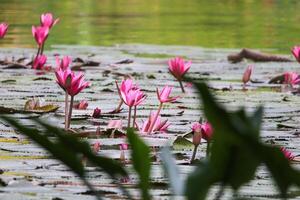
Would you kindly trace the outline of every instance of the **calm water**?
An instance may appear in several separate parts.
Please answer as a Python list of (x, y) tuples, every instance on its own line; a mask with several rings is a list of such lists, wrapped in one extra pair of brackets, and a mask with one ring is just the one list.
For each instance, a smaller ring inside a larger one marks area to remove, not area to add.
[(53, 44), (109, 45), (120, 43), (137, 43), (189, 45), (209, 47), (234, 48), (248, 47), (253, 48), (271, 48), (283, 53), (288, 53), (291, 46), (295, 44), (300, 44), (300, 1), (294, 0), (0, 0), (0, 20), (11, 24), (9, 32), (6, 38), (0, 41), (0, 46), (19, 47), (34, 47), (35, 44), (31, 34), (31, 24), (39, 24), (39, 16), (42, 12), (49, 11), (61, 18), (61, 22), (52, 30), (46, 45), (48, 47)]

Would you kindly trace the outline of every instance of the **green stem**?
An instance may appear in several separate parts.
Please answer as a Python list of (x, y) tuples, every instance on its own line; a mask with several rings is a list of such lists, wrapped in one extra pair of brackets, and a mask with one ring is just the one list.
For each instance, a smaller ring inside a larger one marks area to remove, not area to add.
[(68, 123), (68, 94), (69, 93), (65, 92), (65, 129), (67, 132), (68, 127), (67, 129)]
[(128, 113), (128, 123), (127, 128), (130, 128), (131, 116), (131, 112), (132, 108), (130, 105)]
[(207, 144), (206, 155), (207, 160), (209, 158), (210, 148), (210, 143), (211, 142), (207, 141)]
[(163, 103), (160, 103), (159, 108), (158, 106), (158, 111), (156, 113), (154, 120), (152, 121), (148, 131), (148, 135), (149, 134), (154, 130), (151, 129), (153, 129), (159, 115), (163, 105)]
[(134, 112), (133, 119), (133, 123), (132, 127), (135, 128), (136, 118), (137, 110), (137, 106), (134, 106)]
[(42, 55), (44, 50), (44, 44), (43, 42), (41, 49), (40, 55)]
[(72, 113), (74, 98), (74, 96), (71, 96), (70, 104), (69, 108), (68, 119), (68, 124), (67, 129), (71, 128), (70, 127), (72, 114)]
[(182, 83), (182, 81), (179, 81), (180, 86), (183, 93), (185, 93), (185, 91), (184, 87)]
[(194, 145), (194, 149), (190, 162), (191, 164), (194, 160), (197, 152), (198, 145)]
[(39, 47), (35, 58), (37, 58), (38, 54), (39, 56), (40, 50), (40, 45)]

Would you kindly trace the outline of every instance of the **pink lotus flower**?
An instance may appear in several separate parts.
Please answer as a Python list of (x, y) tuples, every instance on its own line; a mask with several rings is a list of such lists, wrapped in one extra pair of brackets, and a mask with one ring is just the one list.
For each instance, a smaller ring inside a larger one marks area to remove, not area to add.
[(205, 122), (201, 124), (202, 123), (197, 122), (193, 124), (192, 127), (193, 132), (199, 131), (200, 128), (202, 134), (202, 138), (203, 138), (207, 141), (209, 142), (211, 139), (213, 134), (213, 130), (211, 124), (209, 122)]
[(108, 123), (107, 128), (110, 129), (122, 129), (122, 120), (110, 120)]
[(4, 23), (1, 23), (0, 26), (0, 38), (3, 38), (4, 37), (6, 33), (8, 28), (8, 24)]
[(86, 110), (88, 106), (88, 102), (85, 100), (80, 101), (79, 103), (74, 106), (76, 109), (82, 110)]
[(91, 85), (89, 84), (91, 83), (84, 81), (84, 75), (81, 73), (80, 73), (76, 75), (71, 70), (67, 69), (68, 70), (62, 70), (60, 69), (55, 71), (55, 74), (57, 78), (57, 82), (60, 86), (63, 89), (72, 97), (73, 97), (87, 87)]
[(297, 73), (293, 72), (288, 72), (284, 73), (284, 83), (293, 86), (300, 83), (300, 77)]
[(150, 132), (150, 133), (155, 132), (166, 132), (168, 127), (170, 126), (170, 123), (168, 123), (168, 120), (161, 120), (161, 118), (159, 115), (157, 118), (155, 122), (154, 122), (156, 114), (158, 114), (155, 112), (151, 112), (149, 118), (145, 121), (144, 122), (141, 129), (139, 130), (143, 133), (148, 133), (150, 128), (151, 124), (154, 123), (153, 129)]
[(291, 152), (285, 148), (283, 147), (280, 148), (280, 149), (286, 158), (291, 161), (292, 160), (296, 157), (291, 153), (293, 152)]
[(93, 112), (92, 117), (95, 118), (100, 118), (101, 114), (101, 109), (100, 109), (97, 107), (96, 107)]
[(35, 58), (32, 65), (32, 69), (36, 69), (39, 70), (43, 69), (45, 64), (47, 60), (47, 57), (44, 55), (39, 55), (36, 57)]
[(245, 71), (243, 75), (242, 82), (243, 80), (244, 85), (248, 82), (250, 81), (251, 75), (253, 70), (253, 66), (248, 66)]
[(300, 62), (300, 46), (294, 46), (292, 50), (292, 53), (298, 62)]
[(172, 87), (166, 86), (161, 90), (161, 93), (157, 88), (157, 94), (158, 98), (161, 103), (173, 102), (179, 97), (170, 97), (170, 94), (172, 90)]
[(36, 26), (32, 26), (32, 33), (36, 41), (40, 47), (43, 45), (48, 36), (49, 32), (49, 28), (45, 26), (46, 27), (41, 26), (35, 27)]
[(64, 56), (61, 60), (57, 55), (56, 57), (56, 63), (57, 67), (63, 70), (66, 70), (68, 68), (72, 61), (71, 57), (68, 56)]
[(191, 61), (185, 62), (184, 59), (180, 58), (181, 57), (177, 57), (168, 61), (169, 69), (169, 70), (174, 77), (178, 80), (181, 81), (186, 72), (190, 69), (192, 63)]
[(41, 26), (48, 27), (50, 29), (51, 27), (59, 22), (59, 18), (55, 19), (53, 17), (52, 13), (43, 13), (40, 18), (41, 24)]

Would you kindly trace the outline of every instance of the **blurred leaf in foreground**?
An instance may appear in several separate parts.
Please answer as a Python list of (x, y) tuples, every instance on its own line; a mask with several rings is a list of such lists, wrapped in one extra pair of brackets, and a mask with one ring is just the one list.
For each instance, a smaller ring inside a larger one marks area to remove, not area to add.
[(123, 176), (127, 176), (127, 174), (123, 167), (117, 162), (111, 159), (96, 155), (91, 149), (88, 143), (80, 140), (74, 136), (66, 133), (62, 130), (37, 119), (33, 119), (38, 125), (43, 127), (48, 135), (55, 135), (56, 137), (54, 140), (49, 138), (44, 132), (37, 129), (27, 127), (23, 125), (16, 120), (10, 117), (6, 116), (0, 116), (0, 118), (8, 123), (19, 132), (25, 135), (50, 153), (54, 158), (59, 160), (62, 162), (81, 178), (81, 179), (97, 197), (98, 199), (102, 199), (97, 193), (94, 187), (86, 180), (84, 167), (81, 158), (84, 156), (92, 163), (99, 167), (107, 173), (113, 178), (117, 178), (117, 175)]
[(256, 110), (252, 116), (247, 116), (243, 109), (233, 112), (229, 112), (216, 103), (216, 101), (209, 91), (205, 83), (194, 83), (201, 96), (204, 107), (204, 112), (208, 120), (212, 123), (214, 130), (213, 143), (211, 151), (211, 156), (206, 163), (201, 163), (193, 173), (189, 175), (186, 190), (186, 194), (189, 199), (205, 199), (209, 189), (214, 183), (221, 183), (220, 190), (215, 199), (220, 199), (222, 195), (224, 187), (227, 185), (231, 186), (234, 190), (238, 190), (239, 187), (253, 179), (256, 170), (259, 165), (265, 164), (272, 175), (276, 183), (280, 190), (282, 198), (286, 197), (287, 190), (292, 184), (300, 186), (300, 173), (290, 166), (288, 161), (280, 150), (276, 147), (269, 146), (260, 142), (259, 137), (260, 128), (262, 120), (263, 110), (261, 107)]
[(132, 159), (133, 163), (133, 166), (135, 170), (138, 174), (140, 179), (139, 186), (142, 192), (142, 199), (145, 200), (150, 200), (151, 198), (149, 193), (150, 179), (150, 171), (151, 167), (150, 150), (148, 146), (147, 146), (137, 134), (135, 134), (133, 129), (128, 129), (127, 131), (127, 135), (129, 143), (132, 149), (131, 154)]

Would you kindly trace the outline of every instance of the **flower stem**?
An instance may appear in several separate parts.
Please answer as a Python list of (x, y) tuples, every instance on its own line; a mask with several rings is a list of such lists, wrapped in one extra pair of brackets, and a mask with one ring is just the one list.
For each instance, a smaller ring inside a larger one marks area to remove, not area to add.
[(180, 86), (183, 93), (185, 93), (185, 91), (184, 87), (182, 83), (182, 81), (179, 81)]
[(68, 124), (67, 129), (71, 128), (70, 127), (72, 114), (72, 113), (74, 98), (74, 96), (71, 96), (70, 104), (69, 108), (68, 119)]
[(130, 105), (128, 113), (128, 123), (127, 128), (130, 128), (131, 116), (131, 112), (132, 108)]
[(194, 160), (197, 152), (198, 145), (194, 145), (194, 149), (190, 162), (191, 164)]
[(206, 154), (206, 158), (210, 157), (209, 156), (210, 147), (210, 143), (211, 142), (207, 141), (207, 145)]
[(39, 56), (40, 50), (40, 45), (39, 47), (35, 58), (37, 58), (38, 54)]
[(41, 48), (40, 55), (42, 55), (44, 50), (44, 43), (43, 43)]
[(134, 112), (133, 119), (133, 123), (132, 127), (135, 128), (136, 119), (137, 107), (138, 106), (134, 106)]
[(68, 94), (69, 93), (65, 92), (65, 130), (69, 129), (67, 128), (68, 124)]
[(116, 112), (120, 112), (121, 107), (123, 103), (123, 100), (121, 98), (117, 108), (115, 110)]
[(163, 103), (160, 103), (159, 108), (158, 106), (158, 111), (156, 113), (154, 120), (152, 121), (150, 126), (148, 130), (148, 134), (150, 134), (153, 130), (151, 129), (153, 129), (159, 115), (163, 105)]

